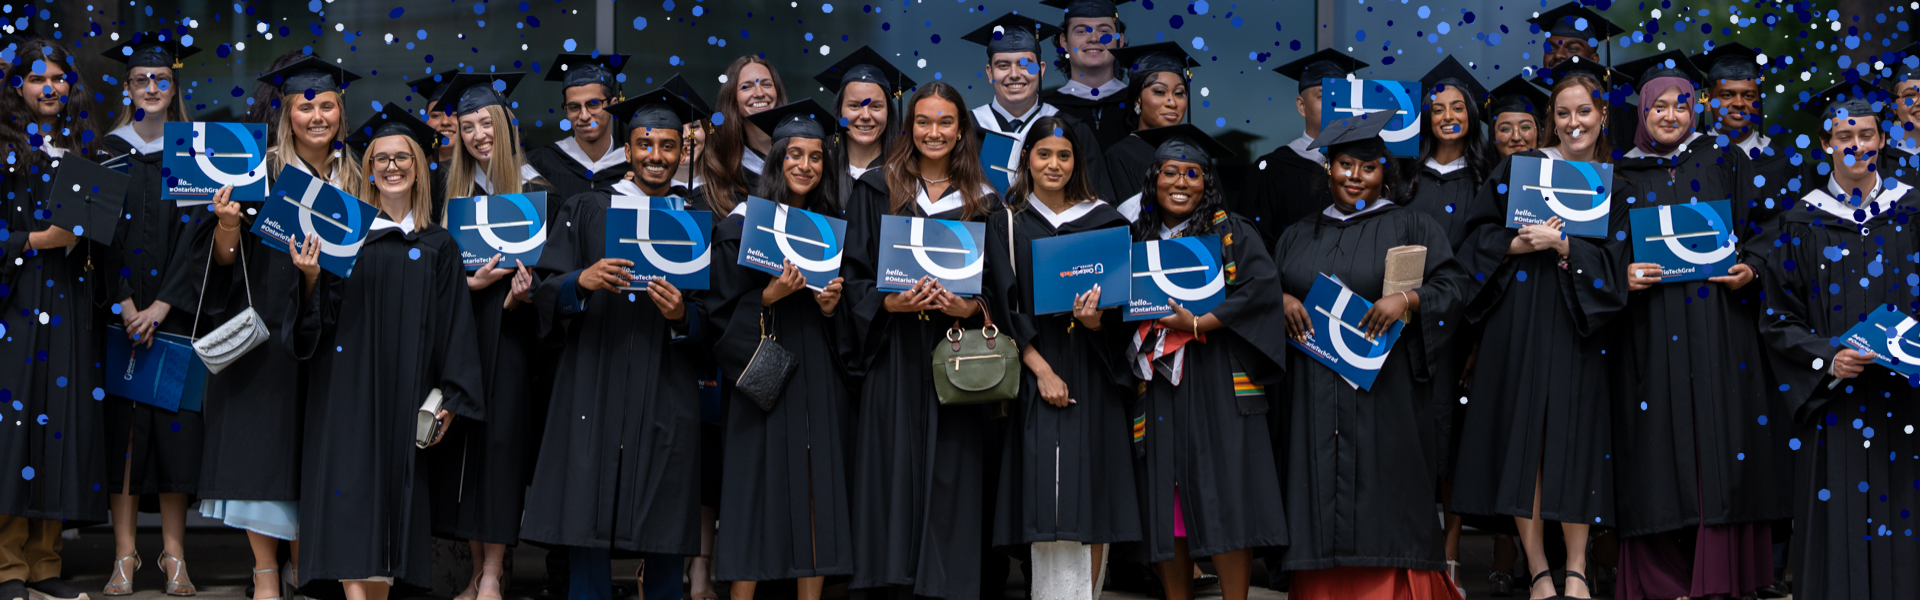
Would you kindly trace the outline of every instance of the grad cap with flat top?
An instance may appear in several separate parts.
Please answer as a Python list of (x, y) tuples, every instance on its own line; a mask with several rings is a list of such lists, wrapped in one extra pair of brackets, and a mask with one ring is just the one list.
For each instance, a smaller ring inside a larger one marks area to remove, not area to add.
[(457, 68), (440, 72), (411, 82), (413, 89), (424, 99), (431, 103), (440, 101), (442, 93), (446, 90), (448, 84), (452, 82), (454, 76), (462, 72)]
[(383, 103), (380, 112), (370, 117), (351, 133), (344, 142), (364, 156), (375, 139), (396, 135), (412, 138), (424, 152), (433, 152), (438, 148), (441, 134), (397, 103)]
[[(1670, 50), (1622, 64), (1618, 70), (1628, 74), (1636, 83), (1649, 82), (1657, 78), (1669, 77), (1686, 79), (1699, 87), (1705, 76), (1685, 54), (1675, 50)], [(1652, 99), (1643, 99), (1643, 102), (1651, 102)]]
[(866, 46), (862, 46), (837, 63), (816, 75), (813, 79), (826, 89), (838, 93), (847, 83), (864, 82), (879, 85), (891, 96), (897, 96), (905, 90), (916, 86), (917, 82), (907, 76), (877, 52)]
[(1215, 159), (1236, 156), (1233, 151), (1193, 124), (1183, 123), (1175, 125), (1139, 130), (1133, 134), (1155, 146), (1154, 157), (1155, 161), (1168, 160), (1178, 160), (1197, 163), (1208, 169), (1213, 168)]
[(352, 73), (337, 65), (310, 55), (291, 64), (258, 77), (257, 81), (279, 86), (281, 93), (288, 96), (300, 95), (310, 90), (319, 93), (344, 90), (350, 83), (361, 78), (358, 74)]
[(1477, 79), (1472, 72), (1451, 55), (1447, 55), (1438, 64), (1419, 79), (1429, 102), (1432, 96), (1441, 91), (1442, 86), (1460, 89), (1467, 103), (1478, 105), (1486, 98), (1488, 91)]
[(446, 100), (454, 100), (454, 113), (458, 116), (463, 116), (477, 112), (489, 106), (506, 105), (508, 96), (512, 93), (526, 73), (522, 72), (490, 73), (458, 74), (444, 86), (439, 98), (444, 108)]
[(1126, 3), (1132, 0), (1042, 0), (1042, 5), (1064, 9), (1066, 19), (1079, 18), (1119, 18), (1117, 5)]
[(1920, 42), (1915, 42), (1897, 51), (1897, 58), (1890, 67), (1894, 69), (1894, 76), (1891, 80), (1896, 83), (1911, 80), (1920, 80)]
[(1110, 51), (1118, 65), (1124, 66), (1132, 77), (1136, 78), (1159, 72), (1169, 72), (1180, 74), (1182, 79), (1190, 79), (1186, 70), (1203, 65), (1192, 57), (1176, 42), (1159, 42), (1148, 44), (1118, 48)]
[(1718, 45), (1712, 50), (1691, 55), (1690, 60), (1696, 68), (1704, 71), (1705, 79), (1702, 83), (1709, 87), (1725, 80), (1758, 80), (1762, 78), (1760, 65), (1757, 63), (1759, 52), (1743, 44), (1737, 43), (1726, 43)]
[(1535, 115), (1537, 121), (1548, 104), (1549, 97), (1546, 92), (1519, 76), (1514, 76), (1491, 91), (1486, 110), (1482, 111), (1482, 118), (1489, 123), (1495, 122), (1500, 114), (1515, 112)]
[(1815, 94), (1807, 101), (1799, 105), (1800, 110), (1826, 121), (1839, 117), (1843, 113), (1850, 117), (1874, 117), (1884, 121), (1885, 117), (1880, 111), (1886, 109), (1890, 98), (1887, 92), (1869, 84), (1842, 81)]
[(548, 81), (563, 82), (563, 89), (596, 83), (600, 83), (612, 88), (617, 80), (616, 76), (624, 69), (631, 55), (622, 54), (579, 54), (565, 53), (557, 56), (544, 79)]
[(826, 140), (838, 130), (839, 118), (836, 113), (831, 113), (811, 98), (794, 102), (747, 117), (752, 124), (764, 131), (775, 141), (796, 137), (810, 139)]
[(75, 155), (62, 161), (54, 176), (48, 199), (49, 216), (47, 220), (70, 231), (78, 236), (104, 244), (112, 244), (129, 183), (129, 176), (111, 168), (80, 158)]
[(1363, 62), (1335, 49), (1324, 49), (1283, 65), (1274, 68), (1273, 72), (1295, 79), (1301, 92), (1322, 85), (1322, 79), (1327, 78), (1341, 79), (1356, 71), (1369, 66), (1369, 63)]
[(182, 67), (181, 60), (199, 52), (200, 48), (182, 44), (178, 36), (172, 32), (163, 30), (159, 32), (145, 32), (132, 34), (127, 41), (102, 52), (102, 55), (125, 64), (129, 69), (137, 67), (161, 67), (177, 69)]
[(1330, 158), (1338, 154), (1344, 154), (1365, 161), (1376, 160), (1389, 155), (1385, 142), (1380, 138), (1380, 134), (1392, 119), (1391, 112), (1362, 114), (1336, 119), (1323, 126), (1321, 132), (1307, 145), (1311, 148), (1325, 148), (1323, 153)]
[(985, 46), (989, 57), (1001, 53), (1033, 53), (1038, 59), (1044, 46), (1051, 44), (1051, 40), (1063, 31), (1059, 28), (1019, 14), (1007, 13), (964, 35), (962, 40)]
[(696, 108), (675, 92), (664, 86), (608, 107), (606, 110), (628, 136), (634, 128), (665, 129), (680, 133), (685, 123), (694, 121)]
[(711, 117), (714, 113), (713, 109), (681, 75), (675, 74), (662, 84), (662, 88), (673, 92), (690, 105), (695, 110), (695, 120), (705, 121)]
[(1605, 40), (1627, 31), (1576, 0), (1542, 13), (1538, 16), (1526, 21), (1537, 26), (1542, 32), (1551, 37), (1566, 37)]
[(1583, 73), (1594, 78), (1608, 91), (1617, 86), (1634, 86), (1638, 80), (1625, 72), (1605, 66), (1596, 61), (1592, 61), (1576, 56), (1564, 61), (1551, 68), (1545, 68), (1538, 70), (1532, 82), (1550, 90), (1559, 79), (1573, 73)]

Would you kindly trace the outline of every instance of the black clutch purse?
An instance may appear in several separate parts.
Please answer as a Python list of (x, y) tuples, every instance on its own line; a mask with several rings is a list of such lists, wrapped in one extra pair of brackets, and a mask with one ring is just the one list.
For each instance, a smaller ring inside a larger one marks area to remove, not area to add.
[(762, 309), (760, 317), (761, 335), (759, 343), (754, 353), (736, 381), (736, 389), (750, 399), (764, 411), (771, 411), (775, 406), (784, 387), (798, 366), (794, 356), (777, 343), (775, 336), (769, 333), (766, 326), (766, 309)]

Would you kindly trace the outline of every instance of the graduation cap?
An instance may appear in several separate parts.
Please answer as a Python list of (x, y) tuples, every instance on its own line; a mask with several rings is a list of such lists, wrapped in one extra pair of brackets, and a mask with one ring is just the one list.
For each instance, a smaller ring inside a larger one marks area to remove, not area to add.
[(360, 79), (361, 77), (334, 64), (310, 55), (293, 63), (260, 76), (257, 81), (279, 86), (281, 93), (290, 96), (300, 94), (310, 90), (316, 93), (343, 90), (350, 82)]
[(182, 67), (181, 60), (199, 52), (199, 48), (183, 44), (172, 31), (134, 33), (124, 42), (103, 52), (102, 55), (126, 64), (128, 68), (143, 67), (163, 67), (177, 69)]
[(1001, 53), (1033, 53), (1036, 57), (1040, 56), (1044, 41), (1054, 38), (1063, 31), (1059, 28), (1019, 14), (1007, 13), (963, 36), (962, 40), (985, 46), (989, 57)]
[(1704, 80), (1704, 75), (1685, 54), (1674, 50), (1670, 50), (1647, 57), (1635, 60), (1622, 65), (1619, 70), (1630, 75), (1634, 81), (1641, 83), (1650, 82), (1657, 78), (1682, 78), (1696, 83)]
[(1367, 67), (1369, 63), (1364, 62), (1332, 48), (1318, 51), (1307, 56), (1275, 68), (1274, 72), (1294, 79), (1298, 82), (1300, 92), (1322, 85), (1322, 79), (1327, 78), (1341, 79), (1358, 70)]
[(1915, 42), (1898, 51), (1898, 59), (1892, 66), (1895, 70), (1894, 82), (1901, 82), (1911, 80), (1920, 80), (1920, 42)]
[(673, 92), (694, 108), (697, 120), (706, 120), (715, 112), (711, 107), (681, 75), (675, 74), (663, 83), (662, 88)]
[(631, 55), (621, 54), (592, 54), (558, 54), (544, 80), (563, 82), (563, 89), (597, 83), (613, 87), (617, 76), (624, 68)]
[(815, 76), (814, 80), (829, 90), (840, 91), (847, 83), (864, 82), (879, 85), (891, 96), (897, 96), (904, 90), (916, 86), (917, 82), (908, 77), (877, 52), (866, 46), (862, 46), (842, 60)]
[(506, 98), (517, 86), (526, 73), (521, 72), (495, 73), (456, 74), (451, 81), (446, 84), (437, 99), (443, 103), (450, 99), (455, 99), (455, 115), (463, 116), (477, 112), (487, 107), (506, 104)]
[(441, 94), (456, 75), (462, 72), (456, 68), (447, 70), (412, 82), (412, 89), (428, 102), (439, 102)]
[(112, 243), (129, 183), (129, 176), (111, 168), (82, 159), (70, 158), (61, 161), (53, 180), (48, 202), (50, 215), (47, 220), (79, 236), (105, 244)]
[(1066, 18), (1119, 18), (1117, 5), (1126, 3), (1132, 0), (1042, 0), (1042, 4), (1047, 6), (1064, 9)]
[(1541, 69), (1533, 79), (1534, 83), (1549, 89), (1559, 80), (1573, 73), (1583, 73), (1600, 82), (1605, 90), (1609, 91), (1615, 86), (1634, 85), (1638, 80), (1624, 72), (1575, 55), (1551, 68)]
[(1429, 97), (1441, 91), (1441, 86), (1460, 90), (1467, 103), (1478, 104), (1487, 96), (1488, 91), (1467, 68), (1451, 55), (1442, 58), (1441, 62), (1420, 78), (1422, 88)]
[(1830, 120), (1838, 117), (1843, 113), (1851, 117), (1868, 117), (1883, 118), (1875, 104), (1884, 109), (1887, 101), (1891, 99), (1885, 91), (1873, 86), (1852, 82), (1842, 81), (1815, 94), (1807, 101), (1799, 105), (1802, 111), (1816, 116), (1823, 120)]
[(1133, 134), (1155, 146), (1154, 160), (1178, 160), (1197, 163), (1210, 170), (1214, 165), (1215, 158), (1231, 158), (1235, 153), (1199, 128), (1189, 123), (1139, 130)]
[(438, 147), (441, 134), (396, 103), (383, 103), (381, 111), (365, 121), (348, 136), (345, 143), (363, 155), (367, 152), (373, 141), (379, 138), (391, 136), (404, 136), (412, 138), (425, 152), (432, 152)]
[(1388, 154), (1387, 147), (1379, 135), (1393, 118), (1391, 113), (1382, 112), (1356, 115), (1334, 120), (1322, 127), (1321, 132), (1308, 145), (1313, 148), (1326, 148), (1325, 155), (1343, 154), (1365, 161), (1376, 160)]
[(825, 140), (831, 134), (837, 132), (839, 121), (838, 115), (828, 111), (811, 98), (791, 103), (747, 117), (750, 122), (763, 131), (767, 132), (774, 141), (795, 137)]
[(1543, 13), (1527, 21), (1538, 26), (1541, 31), (1552, 37), (1566, 37), (1603, 40), (1624, 33), (1624, 29), (1603, 17), (1599, 13), (1584, 6), (1577, 0)]
[(1203, 65), (1191, 57), (1179, 44), (1172, 42), (1159, 42), (1144, 45), (1123, 47), (1111, 50), (1117, 64), (1126, 66), (1132, 78), (1139, 78), (1157, 72), (1169, 72), (1180, 74), (1183, 79), (1190, 79), (1186, 70)]
[(1762, 77), (1760, 67), (1757, 62), (1760, 52), (1741, 43), (1725, 43), (1717, 46), (1712, 50), (1692, 55), (1689, 59), (1695, 68), (1704, 72), (1704, 83), (1709, 86), (1723, 80), (1758, 80)]
[(610, 106), (606, 110), (627, 131), (637, 128), (669, 129), (679, 133), (684, 124), (695, 119), (695, 107), (675, 92), (663, 86), (652, 91)]
[(1519, 76), (1514, 76), (1492, 90), (1487, 103), (1487, 109), (1482, 112), (1483, 119), (1490, 123), (1497, 120), (1498, 115), (1505, 113), (1526, 113), (1538, 116), (1544, 111), (1548, 104), (1549, 99), (1548, 94)]

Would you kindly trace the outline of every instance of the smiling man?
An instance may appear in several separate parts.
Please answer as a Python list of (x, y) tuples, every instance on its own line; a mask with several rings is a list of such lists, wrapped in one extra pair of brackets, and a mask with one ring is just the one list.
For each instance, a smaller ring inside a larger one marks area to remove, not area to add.
[[(1603, 58), (1600, 51), (1613, 37), (1626, 33), (1624, 29), (1576, 0), (1539, 14), (1528, 20), (1545, 37), (1540, 69), (1535, 71), (1534, 83), (1549, 89), (1564, 71), (1561, 64), (1574, 58), (1611, 67), (1610, 56)], [(1609, 139), (1615, 149), (1633, 148), (1633, 132), (1637, 130), (1639, 110), (1635, 104), (1625, 102), (1633, 82), (1629, 80), (1610, 79), (1602, 82), (1615, 91), (1609, 99), (1608, 124)]]
[(1883, 172), (1908, 183), (1920, 182), (1920, 43), (1910, 44), (1899, 51), (1896, 59), (1885, 62), (1895, 70), (1892, 89), (1893, 100), (1887, 108), (1892, 122), (1883, 154)]
[[(975, 122), (983, 129), (1015, 138), (1015, 154), (1009, 164), (1018, 167), (1018, 153), (1030, 125), (1041, 118), (1062, 113), (1062, 109), (1041, 99), (1040, 84), (1047, 72), (1046, 64), (1039, 60), (1042, 40), (1058, 39), (1061, 29), (1018, 14), (1006, 14), (965, 35), (962, 39), (986, 47), (987, 63), (984, 72), (992, 83), (995, 96), (989, 102), (972, 110)], [(1071, 134), (1079, 142), (1097, 196), (1110, 202), (1117, 202), (1103, 173), (1104, 163), (1096, 134), (1086, 122), (1067, 114), (1062, 116), (1075, 124)]]
[(1120, 21), (1117, 6), (1131, 0), (1043, 0), (1044, 5), (1064, 9), (1065, 19), (1053, 39), (1058, 53), (1067, 59), (1069, 81), (1064, 85), (1041, 96), (1046, 103), (1058, 107), (1059, 111), (1089, 126), (1101, 147), (1110, 146), (1132, 133), (1125, 114), (1132, 108), (1125, 106), (1124, 92), (1126, 85), (1120, 78), (1120, 70), (1109, 51), (1126, 46), (1125, 23)]
[(1742, 235), (1759, 234), (1758, 224), (1784, 208), (1795, 194), (1792, 180), (1801, 177), (1804, 167), (1793, 164), (1794, 150), (1764, 134), (1764, 97), (1761, 87), (1763, 77), (1758, 51), (1739, 43), (1726, 43), (1706, 52), (1693, 54), (1689, 60), (1705, 74), (1705, 89), (1700, 100), (1706, 106), (1701, 118), (1709, 134), (1724, 135), (1735, 192), (1734, 201), (1747, 203), (1755, 223), (1740, 224)]
[(629, 169), (627, 156), (623, 153), (607, 108), (615, 99), (614, 84), (628, 60), (628, 54), (560, 54), (554, 62), (545, 80), (562, 82), (563, 106), (566, 122), (572, 135), (549, 146), (530, 151), (526, 161), (555, 187), (557, 198), (568, 198), (587, 191), (604, 190), (623, 180)]

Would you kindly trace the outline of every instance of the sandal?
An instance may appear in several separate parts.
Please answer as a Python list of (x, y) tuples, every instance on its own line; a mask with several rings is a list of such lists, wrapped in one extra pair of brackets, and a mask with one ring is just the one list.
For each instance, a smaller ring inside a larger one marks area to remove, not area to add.
[(164, 593), (169, 596), (176, 596), (181, 597), (194, 596), (197, 592), (191, 581), (186, 579), (187, 575), (184, 565), (184, 559), (163, 552), (160, 559), (164, 573), (168, 570), (164, 567), (164, 561), (171, 560), (175, 566), (172, 570), (165, 585)]
[[(1529, 584), (1529, 598), (1533, 600), (1558, 600), (1563, 597), (1558, 594), (1556, 589), (1554, 595), (1544, 598), (1533, 598), (1531, 595), (1531, 588), (1541, 580), (1550, 578), (1553, 570), (1547, 569), (1533, 576)], [(1549, 580), (1549, 584), (1553, 583)]]
[[(109, 583), (104, 587), (102, 595), (115, 597), (131, 595), (133, 593), (131, 576), (143, 566), (143, 560), (135, 553), (116, 559), (113, 576), (109, 579)], [(124, 567), (127, 560), (133, 560), (133, 566), (130, 570)], [(122, 583), (116, 584), (111, 582), (117, 577)]]
[[(1572, 579), (1580, 579), (1589, 589), (1591, 595), (1593, 587), (1591, 583), (1581, 572), (1566, 570), (1565, 573), (1567, 578)], [(1591, 596), (1584, 598), (1565, 596), (1568, 600), (1591, 600)]]
[[(252, 571), (253, 575), (253, 584), (257, 590), (257, 575), (264, 573), (278, 573), (280, 569), (255, 569)], [(274, 598), (260, 599), (253, 599), (256, 600), (282, 600), (283, 596), (272, 597)]]
[(1456, 588), (1461, 598), (1465, 599), (1466, 593), (1465, 587), (1460, 584), (1460, 580), (1458, 576), (1458, 569), (1461, 563), (1456, 559), (1450, 559), (1446, 561), (1448, 567), (1446, 573), (1450, 583)]

